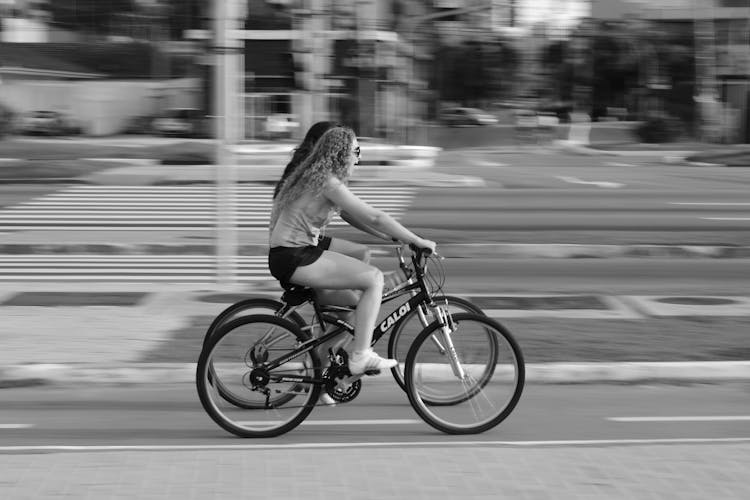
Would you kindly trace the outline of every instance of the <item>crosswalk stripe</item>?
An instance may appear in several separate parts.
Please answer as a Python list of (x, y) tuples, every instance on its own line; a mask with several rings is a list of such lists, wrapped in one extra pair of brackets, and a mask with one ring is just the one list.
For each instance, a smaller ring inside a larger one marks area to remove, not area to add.
[[(0, 282), (19, 282), (72, 281), (130, 283), (154, 282), (192, 283), (211, 283), (215, 281), (216, 273), (216, 258), (211, 255), (87, 255), (83, 254), (65, 255), (42, 255), (0, 256)], [(234, 268), (238, 282), (266, 281), (273, 279), (267, 268), (267, 256), (237, 256)]]
[[(15, 230), (27, 230), (96, 229), (122, 231), (127, 230), (206, 230), (215, 226), (216, 214), (215, 188), (211, 186), (72, 186), (62, 191), (0, 209), (0, 231)], [(235, 191), (236, 223), (239, 230), (258, 229), (265, 230), (269, 221), (273, 186), (238, 186)], [(351, 190), (366, 202), (390, 214), (399, 219), (411, 203), (415, 190), (411, 188), (371, 187), (356, 187)], [(342, 226), (347, 223), (337, 218), (332, 222), (332, 226)]]

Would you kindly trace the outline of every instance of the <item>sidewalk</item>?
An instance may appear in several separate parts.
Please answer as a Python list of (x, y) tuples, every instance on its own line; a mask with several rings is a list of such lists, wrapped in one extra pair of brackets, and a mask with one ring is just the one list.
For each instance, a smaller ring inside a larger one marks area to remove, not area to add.
[(345, 498), (354, 500), (387, 499), (491, 499), (504, 498), (537, 499), (559, 498), (626, 499), (702, 499), (743, 500), (750, 496), (746, 475), (750, 454), (750, 443), (745, 441), (713, 442), (651, 442), (580, 444), (452, 443), (445, 439), (431, 444), (395, 445), (363, 443), (325, 447), (310, 445), (235, 444), (236, 448), (187, 447), (155, 451), (129, 450), (0, 455), (0, 496), (15, 500), (102, 498), (119, 499), (146, 499), (183, 498), (219, 499), (236, 498), (311, 499)]
[[(735, 354), (742, 344), (750, 324), (750, 298), (699, 299), (664, 301), (647, 297), (587, 296), (505, 297), (500, 301), (466, 291), (453, 291), (481, 305), (487, 314), (505, 324), (518, 338), (527, 361), (527, 383), (660, 382), (714, 382), (750, 380), (750, 361), (743, 361)], [(192, 383), (204, 335), (212, 319), (228, 305), (248, 296), (280, 296), (274, 287), (255, 286), (231, 293), (214, 290), (118, 291), (28, 292), (9, 286), (0, 289), (0, 312), (4, 322), (0, 339), (0, 387), (29, 386), (48, 384)], [(390, 382), (390, 372), (371, 379)], [(384, 355), (387, 338), (377, 345)], [(711, 325), (712, 336), (705, 336), (706, 325)], [(690, 318), (704, 315), (699, 324)]]

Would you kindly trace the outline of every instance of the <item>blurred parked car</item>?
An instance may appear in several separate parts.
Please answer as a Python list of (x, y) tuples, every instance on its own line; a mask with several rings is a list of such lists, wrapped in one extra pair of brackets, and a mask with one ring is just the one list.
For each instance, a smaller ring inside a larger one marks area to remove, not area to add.
[(567, 101), (556, 99), (548, 99), (542, 99), (538, 104), (536, 108), (538, 112), (546, 114), (554, 114), (558, 119), (560, 123), (570, 123), (570, 113), (574, 109), (574, 105), (572, 101)]
[(149, 115), (144, 115), (142, 116), (137, 116), (129, 118), (123, 128), (123, 133), (128, 134), (149, 134), (153, 133), (153, 123), (156, 117)]
[(189, 137), (198, 135), (201, 129), (201, 123), (203, 119), (203, 114), (201, 110), (193, 108), (172, 108), (167, 110), (163, 115), (153, 120), (152, 125), (154, 131), (159, 134), (167, 136), (182, 136)]
[(266, 134), (268, 138), (289, 138), (295, 128), (299, 127), (299, 122), (296, 121), (296, 116), (292, 114), (277, 113), (267, 116), (265, 124)]
[(475, 108), (461, 107), (452, 107), (442, 109), (439, 114), (439, 120), (449, 126), (470, 125), (492, 125), (498, 123), (498, 119), (494, 116), (481, 110)]
[(21, 117), (19, 124), (19, 132), (23, 134), (61, 135), (81, 133), (81, 127), (61, 113), (56, 111), (38, 110), (26, 114)]

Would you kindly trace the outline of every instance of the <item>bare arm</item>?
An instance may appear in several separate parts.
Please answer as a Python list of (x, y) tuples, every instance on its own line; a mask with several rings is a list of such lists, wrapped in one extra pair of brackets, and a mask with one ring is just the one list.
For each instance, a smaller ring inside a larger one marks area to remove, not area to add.
[(400, 241), (407, 243), (412, 243), (421, 248), (429, 248), (434, 251), (435, 243), (418, 236), (406, 228), (388, 214), (367, 204), (355, 195), (338, 179), (332, 178), (325, 190), (325, 196), (341, 208), (342, 212), (346, 212), (349, 217), (357, 221), (360, 225), (354, 225), (360, 230), (364, 226), (386, 234)]
[(373, 228), (363, 224), (355, 218), (348, 213), (342, 210), (340, 216), (343, 220), (352, 226), (359, 230), (370, 234), (378, 238), (386, 240), (391, 240), (392, 238), (388, 234), (378, 231)]

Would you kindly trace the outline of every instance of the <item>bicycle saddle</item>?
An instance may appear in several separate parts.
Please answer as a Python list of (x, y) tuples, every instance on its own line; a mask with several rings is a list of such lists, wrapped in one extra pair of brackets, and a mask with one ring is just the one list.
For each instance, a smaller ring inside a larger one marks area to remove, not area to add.
[(312, 288), (294, 285), (287, 286), (280, 300), (282, 301), (290, 306), (296, 306), (308, 301), (314, 300), (315, 292)]

